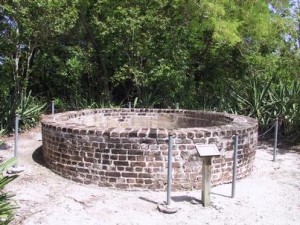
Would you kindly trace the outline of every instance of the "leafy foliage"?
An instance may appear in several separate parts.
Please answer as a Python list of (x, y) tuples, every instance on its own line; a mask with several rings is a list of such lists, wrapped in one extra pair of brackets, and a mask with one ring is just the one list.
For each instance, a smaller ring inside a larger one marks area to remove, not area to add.
[(286, 82), (280, 80), (278, 84), (275, 85), (273, 80), (265, 81), (259, 80), (251, 80), (245, 85), (243, 90), (235, 91), (233, 92), (234, 102), (236, 102), (235, 108), (236, 112), (242, 114), (250, 116), (257, 118), (262, 126), (267, 126), (273, 123), (274, 119), (278, 118), (281, 126), (280, 128), (282, 132), (290, 131), (293, 127), (296, 128), (299, 123), (299, 101), (298, 97), (300, 94), (300, 84), (298, 81)]
[(8, 176), (4, 175), (5, 171), (16, 163), (16, 160), (17, 159), (13, 158), (1, 163), (0, 166), (0, 223), (4, 225), (9, 224), (9, 222), (13, 219), (14, 211), (17, 208), (15, 203), (14, 203), (12, 199), (13, 195), (8, 193), (5, 193), (3, 190), (6, 185), (17, 177), (18, 176)]
[(40, 101), (31, 95), (30, 91), (27, 96), (22, 94), (20, 100), (15, 100), (13, 97), (9, 96), (6, 100), (5, 104), (3, 104), (0, 108), (0, 129), (7, 132), (11, 131), (14, 127), (15, 121), (15, 116), (17, 113), (20, 117), (20, 126), (27, 128), (34, 127), (39, 120), (40, 116), (44, 109), (46, 105), (44, 102), (44, 104)]
[(144, 0), (118, 1), (94, 0), (73, 1), (65, 0), (55, 1), (41, 0), (4, 0), (0, 8), (0, 77), (4, 81), (0, 83), (0, 124), (11, 124), (10, 119), (19, 106), (20, 92), (29, 93), (49, 102), (53, 99), (57, 100), (58, 110), (98, 107), (105, 105), (120, 105), (124, 102), (135, 102), (137, 107), (173, 107), (177, 101), (181, 107), (196, 109), (215, 109), (249, 115), (258, 118), (261, 124), (267, 124), (274, 116), (279, 116), (288, 129), (297, 126), (295, 121), (298, 110), (299, 94), (297, 90), (289, 91), (299, 77), (300, 60), (299, 49), (299, 1), (229, 0), (213, 1), (209, 0), (177, 1), (159, 0), (148, 1)]
[(29, 128), (35, 126), (39, 120), (40, 116), (44, 109), (47, 103), (43, 103), (31, 95), (30, 91), (27, 96), (21, 96), (21, 100), (16, 111), (16, 112), (20, 117), (21, 126), (25, 128)]

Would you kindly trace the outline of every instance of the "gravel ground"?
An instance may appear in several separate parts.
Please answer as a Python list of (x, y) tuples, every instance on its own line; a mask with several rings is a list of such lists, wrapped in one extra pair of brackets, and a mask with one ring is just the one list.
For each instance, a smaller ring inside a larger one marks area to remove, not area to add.
[[(14, 225), (18, 224), (31, 225), (41, 224), (46, 225), (73, 225), (82, 224), (87, 225), (110, 224), (176, 224), (180, 225), (189, 224), (217, 224), (228, 225), (241, 224), (287, 225), (300, 224), (300, 146), (278, 148), (279, 152), (276, 163), (272, 161), (272, 147), (267, 145), (260, 145), (257, 150), (254, 170), (251, 175), (237, 182), (235, 198), (230, 198), (231, 190), (230, 184), (213, 187), (211, 197), (212, 205), (205, 208), (201, 205), (191, 203), (194, 198), (200, 200), (201, 192), (197, 191), (176, 192), (172, 193), (173, 206), (179, 209), (176, 214), (163, 214), (157, 210), (157, 204), (166, 200), (166, 192), (138, 191), (124, 191), (102, 188), (92, 185), (82, 185), (60, 177), (44, 167), (41, 155), (41, 137), (40, 128), (38, 127), (20, 135), (19, 165), (24, 166), (24, 170), (19, 177), (7, 186), (6, 190), (16, 194), (15, 198), (20, 208), (17, 210), (15, 220), (10, 224)], [(0, 157), (7, 158), (13, 156), (13, 137), (8, 137), (0, 150)]]

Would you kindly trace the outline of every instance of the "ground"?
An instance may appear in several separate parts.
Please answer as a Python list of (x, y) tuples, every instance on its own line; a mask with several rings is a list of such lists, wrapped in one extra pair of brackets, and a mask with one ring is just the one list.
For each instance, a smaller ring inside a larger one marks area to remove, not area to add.
[[(46, 225), (73, 225), (82, 224), (86, 225), (113, 224), (125, 225), (130, 224), (176, 224), (180, 225), (189, 224), (219, 224), (226, 225), (242, 224), (287, 225), (300, 224), (300, 146), (288, 147), (280, 147), (276, 162), (272, 161), (272, 146), (265, 144), (259, 144), (257, 151), (253, 174), (237, 182), (235, 198), (231, 198), (231, 184), (222, 185), (213, 188), (211, 196), (212, 205), (206, 208), (198, 204), (192, 204), (193, 200), (200, 200), (201, 191), (172, 192), (172, 206), (180, 209), (174, 214), (163, 214), (157, 210), (157, 204), (166, 201), (166, 192), (138, 191), (124, 191), (102, 188), (92, 185), (82, 185), (63, 178), (44, 167), (41, 155), (41, 137), (40, 128), (38, 127), (20, 135), (19, 150), (19, 166), (23, 166), (24, 170), (19, 177), (7, 186), (6, 190), (16, 194), (15, 199), (19, 206), (14, 221), (10, 223), (14, 225), (18, 224), (31, 225), (41, 224)], [(7, 158), (13, 156), (13, 137), (8, 137), (0, 150), (0, 157)]]

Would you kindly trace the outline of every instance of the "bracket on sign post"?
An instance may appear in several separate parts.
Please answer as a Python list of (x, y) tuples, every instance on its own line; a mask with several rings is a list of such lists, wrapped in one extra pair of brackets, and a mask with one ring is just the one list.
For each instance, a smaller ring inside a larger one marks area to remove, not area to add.
[(202, 171), (202, 191), (201, 200), (204, 207), (209, 206), (210, 204), (210, 200), (211, 180), (211, 173), (212, 157), (216, 156), (220, 156), (220, 153), (218, 149), (215, 144), (210, 144), (208, 145), (196, 145), (196, 148), (198, 153), (201, 158), (203, 158)]

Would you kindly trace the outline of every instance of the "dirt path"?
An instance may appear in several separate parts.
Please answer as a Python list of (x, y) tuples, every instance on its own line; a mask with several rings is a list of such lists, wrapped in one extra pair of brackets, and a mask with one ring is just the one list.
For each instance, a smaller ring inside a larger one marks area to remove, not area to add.
[[(229, 197), (231, 193), (231, 185), (224, 185), (213, 188), (212, 201), (212, 206), (204, 208), (200, 205), (191, 204), (190, 200), (194, 198), (200, 199), (201, 191), (179, 192), (172, 193), (173, 205), (179, 208), (178, 213), (169, 215), (160, 213), (157, 209), (157, 203), (163, 202), (166, 198), (166, 192), (145, 192), (112, 190), (91, 185), (85, 186), (65, 179), (51, 172), (41, 164), (41, 138), (40, 129), (36, 128), (20, 136), (20, 164), (26, 168), (16, 180), (7, 186), (7, 190), (14, 192), (19, 206), (15, 220), (10, 224), (34, 225), (38, 224), (49, 225), (73, 225), (82, 224), (87, 225), (110, 224), (181, 224), (220, 224), (224, 225), (243, 224), (285, 225), (300, 224), (300, 151), (296, 149), (281, 149), (276, 162), (272, 162), (272, 148), (265, 146), (260, 146), (257, 152), (254, 171), (252, 175), (242, 180), (238, 181), (236, 189), (236, 197), (233, 199)], [(8, 138), (5, 145), (0, 151), (0, 156), (7, 158), (13, 155), (13, 138)]]

